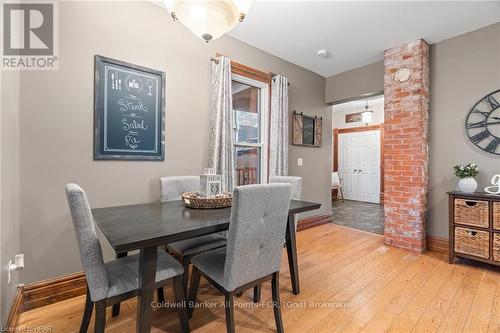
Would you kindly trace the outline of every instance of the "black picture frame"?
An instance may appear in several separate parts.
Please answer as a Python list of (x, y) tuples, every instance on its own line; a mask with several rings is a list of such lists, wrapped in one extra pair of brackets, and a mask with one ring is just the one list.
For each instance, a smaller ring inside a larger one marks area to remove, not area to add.
[(98, 55), (95, 55), (94, 96), (94, 160), (124, 160), (147, 161), (165, 161), (165, 96), (166, 76), (165, 72)]

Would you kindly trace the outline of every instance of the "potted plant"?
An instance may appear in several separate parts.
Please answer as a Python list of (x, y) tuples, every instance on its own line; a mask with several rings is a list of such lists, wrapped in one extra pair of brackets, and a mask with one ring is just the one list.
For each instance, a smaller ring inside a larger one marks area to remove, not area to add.
[(461, 191), (465, 193), (474, 193), (476, 190), (478, 185), (475, 178), (479, 174), (479, 170), (477, 165), (473, 163), (470, 163), (466, 165), (458, 165), (454, 166), (454, 172), (456, 176), (460, 178), (458, 185)]

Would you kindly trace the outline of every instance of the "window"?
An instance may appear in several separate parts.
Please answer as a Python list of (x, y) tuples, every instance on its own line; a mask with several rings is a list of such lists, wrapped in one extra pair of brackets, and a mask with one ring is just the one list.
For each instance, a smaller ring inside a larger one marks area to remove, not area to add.
[(268, 97), (269, 87), (266, 83), (239, 75), (233, 73), (232, 78), (233, 109), (235, 124), (235, 186), (263, 183), (267, 182), (267, 128), (268, 106)]

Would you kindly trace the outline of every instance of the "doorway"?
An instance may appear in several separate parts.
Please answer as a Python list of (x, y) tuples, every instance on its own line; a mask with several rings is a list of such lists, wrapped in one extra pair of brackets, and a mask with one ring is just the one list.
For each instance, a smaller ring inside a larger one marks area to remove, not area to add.
[[(332, 179), (339, 178), (341, 188), (336, 187), (332, 180), (332, 198), (333, 219), (334, 223), (374, 233), (383, 234), (383, 181), (384, 99), (382, 95), (366, 99), (361, 99), (335, 105), (332, 108), (333, 147), (332, 156)], [(364, 120), (361, 113), (366, 110), (372, 111), (369, 121)]]
[(380, 152), (381, 148), (380, 141), (380, 128), (367, 131), (353, 132), (342, 133), (338, 135), (338, 170), (339, 178), (343, 180), (343, 193), (344, 199), (358, 201), (373, 203), (380, 203), (380, 175), (381, 171), (380, 164)]

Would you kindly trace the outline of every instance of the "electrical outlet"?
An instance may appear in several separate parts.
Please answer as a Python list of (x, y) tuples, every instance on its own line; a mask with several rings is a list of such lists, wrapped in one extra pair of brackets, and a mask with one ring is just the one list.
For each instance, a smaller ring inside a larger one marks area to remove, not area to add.
[(11, 280), (12, 271), (15, 271), (20, 270), (24, 268), (24, 254), (16, 254), (14, 260), (15, 261), (9, 260), (8, 271), (8, 283), (10, 286)]
[(299, 166), (303, 166), (303, 158), (298, 158), (297, 161), (297, 165)]

